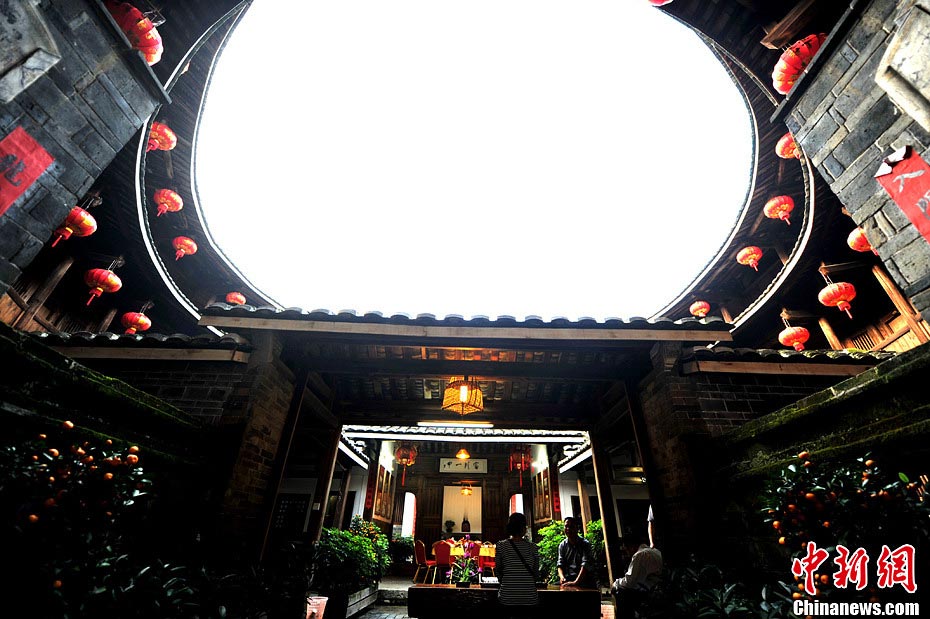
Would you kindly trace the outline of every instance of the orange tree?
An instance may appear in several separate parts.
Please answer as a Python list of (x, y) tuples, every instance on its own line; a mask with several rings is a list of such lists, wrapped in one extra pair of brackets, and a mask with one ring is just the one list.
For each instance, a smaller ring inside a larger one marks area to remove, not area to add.
[[(918, 562), (930, 548), (930, 501), (925, 500), (925, 476), (912, 479), (905, 474), (886, 471), (877, 460), (867, 455), (848, 462), (819, 462), (813, 454), (806, 451), (799, 453), (797, 462), (789, 465), (768, 483), (762, 497), (764, 521), (779, 545), (790, 552), (793, 563), (807, 556), (810, 542), (828, 554), (815, 572), (816, 597), (820, 602), (829, 599), (869, 599), (875, 601), (902, 597), (902, 587), (893, 587), (883, 592), (880, 600), (876, 586), (877, 563), (884, 545), (892, 550), (907, 544), (915, 547)], [(838, 546), (842, 546), (851, 554), (862, 548), (869, 558), (866, 568), (867, 587), (860, 591), (855, 585), (835, 586), (834, 575), (840, 570)], [(793, 599), (814, 599), (815, 595), (804, 583), (806, 579), (795, 576), (796, 584), (783, 586), (784, 593)]]

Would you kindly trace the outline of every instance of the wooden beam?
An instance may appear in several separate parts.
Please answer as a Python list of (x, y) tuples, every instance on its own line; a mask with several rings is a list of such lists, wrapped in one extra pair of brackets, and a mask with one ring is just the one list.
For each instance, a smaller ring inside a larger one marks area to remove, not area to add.
[(611, 489), (610, 460), (609, 455), (606, 451), (600, 437), (596, 433), (592, 433), (590, 437), (592, 453), (592, 459), (604, 538), (605, 553), (607, 561), (608, 577), (608, 582), (613, 582), (615, 578), (615, 572), (619, 570), (620, 548), (620, 533), (617, 526), (616, 506)]
[[(381, 400), (377, 401), (345, 401), (340, 404), (340, 420), (345, 424), (354, 419), (361, 423), (371, 423), (363, 419), (370, 419), (373, 415), (396, 419), (398, 423), (404, 419), (452, 419), (453, 415), (441, 409), (439, 400), (416, 400), (398, 401)], [(524, 402), (485, 402), (485, 410), (481, 413), (470, 414), (466, 416), (466, 421), (489, 421), (497, 423), (501, 420), (512, 422), (525, 421), (540, 417), (556, 418), (563, 417), (575, 419), (593, 417), (595, 404), (559, 404)]]
[(872, 272), (887, 295), (899, 313), (904, 319), (911, 331), (917, 338), (919, 342), (925, 343), (930, 339), (922, 324), (918, 322), (919, 317), (911, 304), (904, 296), (881, 265), (876, 264), (872, 268)]
[(877, 359), (874, 364), (843, 364), (821, 363), (800, 363), (709, 361), (693, 361), (683, 364), (682, 374), (705, 373), (771, 374), (796, 375), (831, 376), (855, 376), (878, 364)]
[[(57, 286), (63, 277), (74, 263), (74, 257), (68, 256), (58, 264), (42, 285), (42, 287), (31, 296), (29, 303), (25, 310), (14, 323), (12, 327), (23, 330), (33, 318)], [(12, 288), (7, 293), (13, 293)], [(11, 298), (16, 298), (11, 295)]]
[(688, 329), (649, 329), (501, 327), (432, 326), (373, 323), (262, 318), (227, 316), (203, 316), (198, 323), (202, 326), (249, 329), (364, 336), (368, 338), (375, 336), (415, 338), (418, 342), (423, 339), (468, 340), (485, 339), (491, 341), (536, 342), (595, 342), (607, 344), (638, 342), (681, 341), (697, 341), (701, 342), (732, 341), (732, 334), (723, 327), (712, 330)]
[(75, 359), (149, 360), (188, 361), (230, 361), (240, 363), (245, 363), (249, 362), (250, 353), (238, 350), (208, 349), (179, 349), (145, 348), (131, 346), (115, 348), (105, 347), (54, 346), (52, 349), (68, 357)]
[(584, 365), (570, 365), (518, 362), (425, 360), (421, 359), (307, 359), (304, 363), (320, 374), (361, 375), (372, 377), (407, 377), (447, 379), (451, 376), (467, 375), (473, 380), (523, 380), (527, 379), (601, 382), (638, 376), (644, 373), (633, 362), (606, 366), (596, 364)]
[(843, 350), (844, 347), (835, 333), (827, 318), (822, 317), (817, 321), (828, 342), (833, 350)]
[(765, 28), (766, 36), (759, 42), (765, 47), (776, 50), (791, 44), (795, 39), (799, 38), (799, 34), (820, 11), (816, 4), (815, 0), (800, 0), (781, 20)]

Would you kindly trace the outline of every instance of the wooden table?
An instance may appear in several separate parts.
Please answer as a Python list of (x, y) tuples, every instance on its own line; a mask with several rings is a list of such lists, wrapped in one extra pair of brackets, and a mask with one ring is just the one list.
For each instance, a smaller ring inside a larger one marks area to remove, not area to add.
[[(479, 588), (476, 584), (469, 588), (457, 588), (453, 585), (414, 585), (408, 588), (407, 613), (409, 617), (421, 619), (493, 619), (502, 616), (503, 609), (497, 603), (498, 588)], [(539, 606), (545, 609), (544, 617), (570, 617), (574, 619), (601, 619), (601, 595), (599, 589), (564, 589), (552, 588), (539, 590)]]

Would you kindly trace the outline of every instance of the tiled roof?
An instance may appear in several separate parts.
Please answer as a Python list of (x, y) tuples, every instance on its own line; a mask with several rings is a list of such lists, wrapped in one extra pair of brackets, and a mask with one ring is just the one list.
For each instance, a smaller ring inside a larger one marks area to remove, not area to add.
[(230, 333), (223, 336), (189, 336), (182, 334), (166, 334), (150, 333), (129, 335), (106, 332), (98, 333), (88, 332), (60, 333), (32, 333), (31, 335), (48, 346), (89, 346), (116, 347), (135, 346), (147, 348), (190, 348), (238, 350), (249, 351), (252, 347), (248, 340), (239, 335)]
[(346, 436), (351, 438), (376, 433), (380, 435), (384, 434), (422, 437), (424, 439), (439, 437), (467, 438), (478, 438), (484, 440), (501, 440), (508, 439), (512, 440), (527, 439), (540, 442), (564, 441), (580, 443), (588, 439), (586, 431), (566, 430), (559, 430), (486, 428), (418, 426), (364, 425), (344, 425), (343, 432)]
[(814, 362), (813, 363), (875, 364), (897, 355), (893, 352), (875, 351), (875, 352), (851, 349), (843, 350), (810, 350), (798, 351), (787, 349), (768, 349), (734, 348), (722, 346), (711, 348), (697, 346), (685, 351), (682, 358), (683, 361), (724, 361), (796, 363)]
[(433, 314), (423, 313), (412, 316), (402, 313), (386, 316), (379, 312), (358, 313), (354, 310), (341, 310), (335, 313), (326, 309), (305, 310), (297, 307), (279, 309), (270, 306), (231, 305), (222, 302), (209, 305), (203, 311), (204, 316), (226, 316), (264, 318), (286, 320), (296, 320), (434, 326), (503, 327), (576, 328), (631, 329), (655, 329), (676, 330), (680, 329), (718, 331), (729, 327), (721, 318), (711, 317), (700, 319), (690, 317), (677, 320), (661, 317), (650, 319), (642, 317), (633, 317), (625, 319), (611, 317), (600, 321), (590, 317), (582, 317), (574, 321), (561, 317), (545, 320), (539, 316), (529, 315), (520, 320), (512, 316), (502, 315), (492, 319), (487, 316), (479, 315), (468, 318), (454, 314), (439, 318)]

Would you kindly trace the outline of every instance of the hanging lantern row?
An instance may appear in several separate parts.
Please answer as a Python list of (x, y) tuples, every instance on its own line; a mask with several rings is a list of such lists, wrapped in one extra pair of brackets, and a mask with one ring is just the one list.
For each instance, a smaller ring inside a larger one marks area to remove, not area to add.
[(246, 298), (243, 294), (239, 292), (234, 291), (226, 294), (225, 300), (228, 304), (237, 305), (244, 305), (246, 302)]
[(95, 268), (87, 271), (84, 276), (85, 284), (90, 287), (90, 296), (86, 304), (89, 306), (94, 299), (100, 297), (104, 292), (111, 293), (118, 291), (122, 286), (122, 282), (118, 276), (110, 269)]
[(94, 217), (86, 210), (78, 206), (73, 207), (64, 221), (54, 232), (55, 238), (51, 245), (53, 248), (62, 240), (68, 240), (72, 235), (78, 237), (85, 237), (94, 233), (97, 229), (97, 223)]
[(402, 478), (402, 486), (405, 486), (405, 478), (407, 467), (411, 466), (415, 463), (418, 453), (416, 447), (408, 443), (402, 443), (395, 451), (395, 461), (403, 467)]
[(183, 201), (180, 195), (176, 192), (170, 189), (161, 188), (155, 191), (153, 196), (153, 200), (157, 207), (157, 218), (168, 212), (177, 212), (183, 209)]
[(878, 253), (871, 245), (863, 230), (857, 226), (847, 237), (847, 245), (852, 249), (858, 252), (872, 251), (873, 254), (878, 255)]
[(175, 148), (177, 144), (177, 137), (173, 130), (165, 124), (156, 121), (152, 123), (146, 148), (147, 152), (154, 150), (158, 150), (169, 151)]
[(804, 350), (804, 345), (808, 340), (810, 336), (808, 329), (801, 327), (797, 327), (791, 326), (787, 319), (783, 318), (785, 329), (780, 332), (778, 336), (778, 340), (782, 345), (792, 347), (799, 352)]
[(710, 310), (711, 306), (708, 302), (701, 300), (696, 301), (690, 306), (689, 311), (694, 317), (702, 318), (706, 316)]
[(791, 132), (789, 131), (782, 136), (778, 141), (775, 148), (775, 152), (778, 157), (785, 159), (800, 158), (800, 150)]
[(767, 201), (763, 208), (763, 212), (765, 216), (771, 219), (779, 219), (786, 222), (790, 227), (790, 222), (789, 217), (795, 206), (792, 198), (786, 194), (774, 197)]
[(774, 90), (781, 94), (788, 94), (796, 82), (800, 77), (826, 38), (826, 34), (811, 34), (788, 47), (781, 55), (774, 68), (772, 76)]
[(173, 239), (172, 245), (176, 252), (176, 260), (179, 260), (186, 255), (192, 255), (196, 253), (198, 249), (196, 242), (191, 238), (184, 236), (178, 236)]
[(763, 251), (757, 246), (747, 246), (739, 251), (736, 258), (737, 262), (745, 266), (751, 266), (754, 270), (758, 271), (758, 263), (763, 255)]
[(138, 9), (128, 3), (111, 0), (107, 0), (106, 7), (113, 17), (117, 24), (126, 36), (133, 48), (141, 52), (145, 58), (146, 63), (151, 66), (160, 61), (163, 51), (163, 42), (152, 20)]
[(515, 470), (519, 471), (520, 478), (520, 487), (522, 487), (523, 472), (529, 470), (531, 465), (531, 448), (527, 445), (517, 445), (512, 450), (509, 463), (511, 472)]

